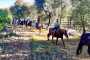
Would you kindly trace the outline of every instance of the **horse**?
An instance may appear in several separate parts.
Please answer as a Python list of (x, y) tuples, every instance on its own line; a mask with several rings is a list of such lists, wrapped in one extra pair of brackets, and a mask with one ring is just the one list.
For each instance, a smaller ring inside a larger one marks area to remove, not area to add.
[(26, 21), (25, 20), (21, 20), (20, 18), (19, 23), (19, 25), (25, 25)]
[(31, 28), (32, 24), (32, 21), (28, 20), (27, 19), (26, 26), (30, 26)]
[(40, 31), (38, 32), (41, 33), (41, 29), (43, 28), (43, 25), (39, 23), (35, 23), (35, 28)]
[(87, 51), (90, 56), (90, 33), (83, 33), (81, 36), (80, 41), (77, 48), (76, 53), (76, 55), (80, 55), (82, 51), (82, 49), (84, 45), (88, 46), (88, 47)]
[(53, 42), (53, 38), (56, 37), (57, 38), (56, 43), (57, 46), (58, 38), (62, 38), (61, 39), (65, 48), (65, 44), (63, 38), (63, 36), (64, 34), (68, 41), (68, 37), (67, 30), (63, 29), (60, 29), (56, 32), (53, 31), (53, 28), (49, 28), (49, 33), (47, 34), (48, 40), (49, 42), (49, 37), (52, 36), (52, 40)]

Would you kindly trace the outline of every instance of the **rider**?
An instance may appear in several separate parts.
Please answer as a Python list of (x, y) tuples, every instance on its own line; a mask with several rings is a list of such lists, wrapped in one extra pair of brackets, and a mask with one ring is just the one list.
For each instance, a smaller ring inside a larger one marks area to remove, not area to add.
[(54, 32), (56, 32), (60, 29), (60, 25), (58, 21), (58, 19), (56, 19), (56, 21), (54, 23), (54, 28), (53, 26)]
[(35, 26), (37, 27), (35, 28), (38, 28), (40, 23), (40, 17), (38, 16)]

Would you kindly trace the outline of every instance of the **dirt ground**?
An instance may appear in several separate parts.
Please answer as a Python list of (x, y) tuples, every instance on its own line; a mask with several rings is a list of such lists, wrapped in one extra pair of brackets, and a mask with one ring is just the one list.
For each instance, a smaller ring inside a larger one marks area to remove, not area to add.
[[(90, 56), (88, 56), (87, 49), (86, 45), (83, 49), (83, 51), (81, 55), (79, 56), (74, 55), (76, 54), (76, 50), (79, 42), (79, 40), (75, 39), (77, 40), (70, 39), (72, 40), (66, 41), (68, 40), (65, 40), (66, 48), (63, 48), (63, 45), (61, 40), (59, 39), (58, 45), (56, 45), (53, 43), (51, 42), (53, 41), (47, 41), (45, 37), (45, 40), (42, 35), (38, 36), (38, 33), (34, 32), (29, 32), (29, 30), (25, 29), (27, 30), (23, 29), (25, 30), (21, 29), (20, 32), (18, 29), (14, 31), (22, 36), (18, 37), (15, 37), (15, 36), (7, 38), (1, 39), (0, 40), (1, 41), (3, 42), (1, 43), (0, 44), (0, 60), (90, 60)], [(32, 37), (34, 38), (31, 38)]]

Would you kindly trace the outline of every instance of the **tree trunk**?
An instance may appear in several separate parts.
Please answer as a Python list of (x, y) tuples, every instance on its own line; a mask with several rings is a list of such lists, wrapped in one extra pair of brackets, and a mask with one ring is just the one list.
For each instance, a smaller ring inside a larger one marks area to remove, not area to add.
[(84, 16), (81, 16), (81, 20), (83, 31), (84, 34), (86, 31), (84, 21)]
[(48, 16), (49, 18), (48, 27), (50, 25), (51, 21), (50, 22), (51, 18), (51, 13), (50, 11)]
[(61, 1), (61, 10), (60, 19), (60, 23), (61, 25), (62, 15), (62, 9), (63, 11), (62, 4), (62, 0)]
[(50, 24), (50, 16), (49, 18), (48, 27)]

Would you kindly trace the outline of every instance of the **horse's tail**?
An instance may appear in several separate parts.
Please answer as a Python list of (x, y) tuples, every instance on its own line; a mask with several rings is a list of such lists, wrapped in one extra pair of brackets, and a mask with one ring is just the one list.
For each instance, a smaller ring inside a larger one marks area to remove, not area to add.
[(67, 41), (69, 37), (68, 36), (67, 30), (65, 30), (65, 33), (64, 33), (67, 39)]

